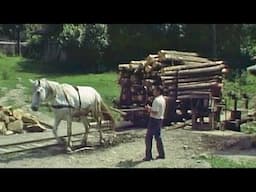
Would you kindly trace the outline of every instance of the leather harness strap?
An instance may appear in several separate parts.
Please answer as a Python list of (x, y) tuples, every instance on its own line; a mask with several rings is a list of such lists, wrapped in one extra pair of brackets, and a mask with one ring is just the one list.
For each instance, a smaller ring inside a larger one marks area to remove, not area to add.
[(81, 99), (78, 87), (77, 86), (73, 86), (73, 88), (77, 91), (79, 98), (79, 111), (81, 108)]
[[(52, 105), (52, 107), (56, 109), (65, 108), (73, 108), (74, 110), (75, 107), (71, 105), (70, 105), (66, 92), (63, 90), (64, 95), (66, 100), (68, 103), (68, 105)], [(79, 100), (79, 111), (81, 108), (81, 100), (78, 87), (74, 86), (71, 86), (78, 92)]]

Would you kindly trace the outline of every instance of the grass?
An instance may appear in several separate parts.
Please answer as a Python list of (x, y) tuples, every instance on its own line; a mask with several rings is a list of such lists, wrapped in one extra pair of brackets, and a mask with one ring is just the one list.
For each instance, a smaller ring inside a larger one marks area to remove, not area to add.
[(233, 81), (229, 81), (225, 80), (224, 83), (224, 89), (223, 93), (227, 100), (228, 107), (232, 109), (234, 101), (227, 97), (228, 92), (232, 91), (236, 93), (239, 98), (238, 103), (238, 107), (240, 108), (244, 108), (245, 102), (242, 97), (242, 94), (246, 93), (249, 97), (249, 108), (251, 109), (255, 107), (256, 101), (253, 100), (256, 99), (256, 86), (255, 88), (256, 82), (256, 77), (246, 72), (244, 72), (241, 76), (241, 78), (237, 78)]
[[(10, 88), (15, 88), (15, 87), (17, 83), (17, 78), (21, 78), (24, 80), (23, 83), (27, 87), (29, 87), (29, 81), (26, 81), (27, 79), (32, 78), (37, 78), (41, 76), (41, 74), (33, 73), (32, 73), (21, 71), (21, 66), (20, 68), (19, 63), (28, 61), (24, 58), (20, 57), (0, 57), (0, 72), (1, 70), (0, 83), (1, 87), (6, 87), (12, 89)], [(6, 79), (5, 77), (6, 75)]]
[[(15, 88), (18, 82), (18, 78), (21, 78), (21, 84), (28, 89), (27, 94), (29, 94), (31, 85), (28, 79), (34, 79), (45, 78), (63, 83), (67, 83), (75, 85), (84, 85), (91, 86), (97, 89), (102, 96), (106, 103), (110, 105), (112, 103), (112, 99), (118, 96), (120, 92), (119, 87), (117, 83), (117, 74), (113, 72), (112, 73), (94, 74), (84, 74), (86, 75), (78, 74), (65, 74), (67, 75), (54, 74), (45, 70), (43, 72), (34, 70), (25, 70), (29, 67), (23, 63), (29, 63), (29, 66), (38, 66), (38, 68), (42, 68), (41, 65), (43, 65), (39, 62), (27, 59), (20, 57), (6, 57), (2, 56), (0, 59), (0, 71), (5, 73), (0, 78), (0, 83), (1, 87), (5, 87), (9, 89)], [(24, 65), (26, 67), (24, 70)], [(2, 77), (5, 76), (5, 78)]]
[(252, 121), (254, 122), (248, 122), (246, 123), (241, 125), (241, 131), (248, 134), (256, 133), (256, 122)]
[(212, 156), (205, 161), (209, 162), (212, 168), (256, 168), (256, 164), (255, 160), (239, 160), (238, 162), (224, 157), (216, 156)]
[[(90, 86), (94, 87), (101, 95), (106, 103), (110, 106), (112, 106), (112, 100), (117, 97), (118, 97), (120, 93), (120, 89), (117, 83), (117, 74), (114, 72), (105, 73), (101, 74), (60, 74), (53, 73), (53, 71), (49, 68), (44, 67), (43, 63), (33, 60), (28, 59), (21, 57), (8, 57), (1, 54), (0, 61), (0, 86), (8, 89), (12, 89), (16, 88), (16, 84), (18, 83), (25, 87), (25, 94), (27, 94), (22, 97), (30, 97), (31, 93), (31, 84), (28, 79), (34, 79), (45, 78), (56, 81), (62, 83), (68, 83), (73, 85)], [(48, 111), (48, 109), (41, 109), (44, 111)], [(1, 95), (4, 95), (1, 90)], [(117, 117), (119, 115), (113, 114)]]

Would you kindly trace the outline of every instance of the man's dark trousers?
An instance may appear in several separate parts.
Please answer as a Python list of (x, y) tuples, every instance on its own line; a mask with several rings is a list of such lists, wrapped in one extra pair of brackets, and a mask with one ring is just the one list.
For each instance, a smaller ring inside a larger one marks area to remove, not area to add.
[(153, 136), (155, 137), (157, 148), (159, 155), (160, 158), (164, 158), (165, 156), (164, 148), (163, 145), (161, 137), (161, 129), (163, 122), (163, 120), (161, 119), (157, 119), (150, 117), (149, 122), (145, 139), (146, 149), (146, 159), (152, 159), (152, 144)]

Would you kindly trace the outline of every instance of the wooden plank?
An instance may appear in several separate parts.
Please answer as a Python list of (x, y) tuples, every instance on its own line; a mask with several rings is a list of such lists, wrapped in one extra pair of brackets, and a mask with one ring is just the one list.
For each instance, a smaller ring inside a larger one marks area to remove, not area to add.
[(145, 111), (145, 108), (143, 107), (138, 107), (138, 108), (124, 109), (120, 109), (121, 111), (126, 112), (139, 111)]
[(185, 95), (177, 96), (178, 101), (179, 100), (186, 99), (207, 99), (210, 97), (206, 95), (191, 94), (189, 95)]
[(126, 115), (128, 114), (118, 109), (111, 107), (110, 108), (110, 109), (121, 114), (122, 115)]
[(204, 89), (206, 90), (199, 89), (199, 91), (192, 91), (194, 90), (186, 91), (182, 91), (178, 92), (178, 96), (187, 95), (194, 94), (194, 95), (198, 94), (209, 95), (211, 94), (211, 91), (208, 89)]

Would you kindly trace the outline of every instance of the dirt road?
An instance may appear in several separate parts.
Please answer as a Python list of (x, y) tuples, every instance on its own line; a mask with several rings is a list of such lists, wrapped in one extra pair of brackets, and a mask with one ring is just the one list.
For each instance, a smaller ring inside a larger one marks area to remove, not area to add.
[[(96, 150), (89, 150), (71, 154), (66, 154), (61, 147), (50, 147), (38, 150), (22, 153), (11, 154), (7, 156), (0, 156), (0, 168), (207, 168), (211, 167), (207, 161), (197, 158), (203, 155), (212, 154), (216, 153), (216, 148), (221, 141), (217, 139), (211, 140), (203, 134), (194, 131), (183, 129), (172, 130), (164, 129), (162, 131), (162, 136), (166, 154), (166, 159), (160, 160), (155, 160), (148, 162), (141, 161), (144, 156), (145, 145), (144, 143), (145, 129), (138, 129), (118, 140), (122, 141), (113, 146), (97, 148)], [(24, 106), (23, 110), (29, 110), (29, 104), (22, 100), (23, 99), (19, 96), (23, 94), (21, 86), (16, 89), (7, 92), (6, 97), (1, 97), (0, 102), (2, 105), (6, 101), (8, 101), (8, 93), (13, 100), (19, 101), (19, 104)], [(40, 112), (34, 113), (46, 122), (53, 122), (52, 118)], [(154, 140), (153, 151), (153, 157), (157, 156), (155, 142)], [(89, 137), (89, 142), (98, 136), (91, 134)], [(240, 149), (236, 150), (235, 154), (239, 154)], [(227, 140), (224, 138), (222, 138), (222, 142)], [(217, 134), (225, 134), (219, 132)]]
[[(24, 153), (13, 154), (4, 157), (0, 157), (0, 167), (5, 168), (187, 168), (198, 168), (196, 167), (206, 168), (210, 166), (208, 163), (194, 158), (204, 150), (200, 146), (201, 139), (198, 135), (185, 130), (173, 130), (171, 131), (163, 130), (162, 135), (166, 153), (166, 159), (160, 160), (154, 160), (150, 162), (143, 162), (141, 161), (144, 155), (145, 146), (144, 139), (145, 130), (138, 130), (138, 133), (136, 137), (130, 136), (130, 139), (126, 139), (126, 143), (122, 143), (112, 147), (84, 151), (72, 154), (65, 154), (60, 147), (51, 147)], [(157, 155), (155, 144), (153, 150), (153, 156)], [(194, 144), (190, 145), (192, 141)]]

